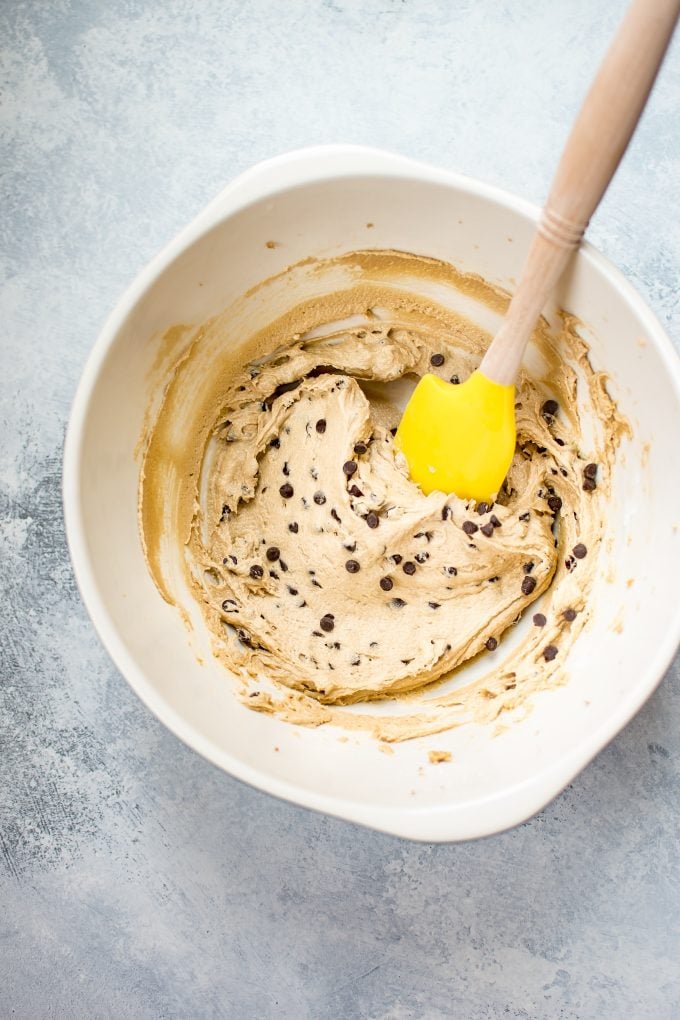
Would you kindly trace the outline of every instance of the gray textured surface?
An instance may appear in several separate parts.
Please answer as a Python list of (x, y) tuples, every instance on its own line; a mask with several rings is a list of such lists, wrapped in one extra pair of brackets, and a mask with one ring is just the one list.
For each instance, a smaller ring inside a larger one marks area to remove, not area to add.
[[(304, 144), (332, 141), (373, 143), (448, 165), (541, 201), (559, 143), (619, 12), (621, 2), (518, 0), (278, 0), (239, 3), (216, 0), (5, 0), (0, 6), (1, 88), (0, 361), (0, 586), (0, 1017), (149, 1018), (456, 1018), (677, 1018), (680, 1014), (678, 970), (678, 662), (641, 714), (556, 802), (516, 831), (475, 844), (446, 847), (413, 846), (279, 803), (224, 776), (182, 746), (147, 713), (111, 665), (82, 609), (69, 566), (60, 507), (60, 458), (68, 406), (86, 355), (110, 306), (144, 263), (236, 173), (261, 158)], [(629, 275), (676, 337), (680, 320), (676, 290), (680, 265), (680, 50), (676, 45), (630, 154), (592, 226), (591, 237)]]

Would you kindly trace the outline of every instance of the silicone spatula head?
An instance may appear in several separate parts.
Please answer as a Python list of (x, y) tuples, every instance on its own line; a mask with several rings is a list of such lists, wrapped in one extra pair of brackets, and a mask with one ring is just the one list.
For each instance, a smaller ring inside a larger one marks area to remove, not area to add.
[(394, 441), (407, 459), (410, 476), (426, 494), (438, 490), (478, 501), (490, 501), (494, 499), (507, 473), (515, 451), (514, 385), (503, 385), (493, 382), (477, 370), (462, 384), (454, 385), (430, 374), (425, 375), (417, 385), (405, 410)]

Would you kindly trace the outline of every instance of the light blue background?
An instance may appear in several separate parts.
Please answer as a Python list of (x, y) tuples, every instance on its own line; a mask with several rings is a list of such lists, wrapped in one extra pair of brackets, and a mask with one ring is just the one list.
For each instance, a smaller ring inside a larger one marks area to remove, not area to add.
[[(65, 547), (60, 500), (61, 451), (68, 408), (85, 358), (109, 309), (140, 268), (234, 175), (261, 158), (307, 144), (341, 141), (380, 145), (490, 181), (540, 203), (566, 131), (624, 4), (586, 0), (249, 0), (4, 0), (0, 8), (1, 87), (0, 332), (0, 1016), (18, 1018), (183, 1018), (368, 1020), (526, 1018), (664, 1020), (680, 1017), (678, 799), (679, 661), (641, 714), (553, 804), (517, 830), (478, 843), (445, 847), (411, 845), (280, 803), (217, 772), (164, 731), (132, 694), (100, 646), (78, 597)], [(634, 143), (590, 230), (590, 238), (625, 271), (675, 337), (679, 328), (680, 52), (675, 45)]]

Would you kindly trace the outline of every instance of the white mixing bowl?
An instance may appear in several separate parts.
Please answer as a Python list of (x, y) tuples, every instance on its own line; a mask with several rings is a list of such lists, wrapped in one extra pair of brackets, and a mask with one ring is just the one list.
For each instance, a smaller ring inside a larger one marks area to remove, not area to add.
[[(394, 755), (381, 754), (374, 740), (361, 734), (343, 742), (334, 728), (304, 729), (249, 711), (236, 700), (233, 680), (210, 655), (199, 657), (178, 612), (163, 601), (146, 570), (138, 528), (139, 442), (150, 406), (158, 406), (165, 350), (162, 335), (175, 324), (197, 325), (221, 311), (263, 279), (308, 256), (327, 257), (362, 248), (392, 248), (432, 256), (511, 288), (528, 246), (539, 210), (519, 199), (472, 180), (376, 150), (330, 146), (289, 154), (254, 167), (226, 188), (137, 278), (106, 322), (86, 366), (73, 405), (65, 449), (64, 496), (68, 539), (79, 588), (99, 635), (121, 672), (146, 705), (183, 741), (230, 774), (290, 801), (405, 837), (431, 841), (463, 840), (496, 832), (526, 819), (552, 799), (633, 716), (661, 680), (678, 644), (680, 625), (677, 580), (680, 570), (680, 475), (677, 470), (677, 444), (680, 433), (680, 362), (661, 326), (629, 283), (590, 245), (582, 246), (556, 300), (584, 322), (594, 367), (609, 372), (611, 390), (635, 431), (617, 459), (603, 572), (593, 593), (594, 615), (568, 659), (569, 684), (536, 697), (527, 718), (494, 737), (489, 728), (471, 726), (394, 746)], [(451, 750), (451, 763), (428, 765), (427, 749)]]

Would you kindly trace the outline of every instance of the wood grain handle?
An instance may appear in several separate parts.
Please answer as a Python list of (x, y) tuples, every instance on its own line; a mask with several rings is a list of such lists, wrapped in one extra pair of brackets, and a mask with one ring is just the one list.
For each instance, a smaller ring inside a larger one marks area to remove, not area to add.
[(562, 155), (516, 291), (504, 320), (480, 367), (483, 373), (496, 382), (509, 384), (515, 381), (529, 336), (550, 293), (582, 237), (590, 218), (597, 207), (624, 153), (648, 98), (680, 14), (680, 0), (633, 0), (620, 27), (609, 48), (572, 128)]

